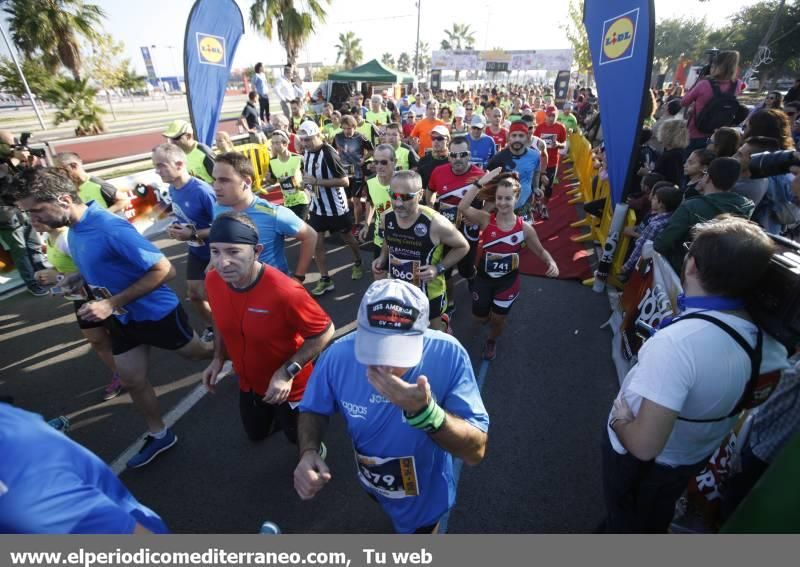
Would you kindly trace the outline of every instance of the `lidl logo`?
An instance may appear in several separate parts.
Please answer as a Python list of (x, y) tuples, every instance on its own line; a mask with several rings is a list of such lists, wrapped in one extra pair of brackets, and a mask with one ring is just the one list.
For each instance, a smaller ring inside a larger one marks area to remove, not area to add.
[(227, 66), (225, 44), (225, 38), (223, 37), (200, 33), (196, 34), (198, 54), (200, 63), (221, 66)]
[(600, 65), (628, 59), (633, 56), (639, 12), (638, 8), (629, 12), (608, 20), (604, 21), (602, 40), (602, 49), (600, 55)]

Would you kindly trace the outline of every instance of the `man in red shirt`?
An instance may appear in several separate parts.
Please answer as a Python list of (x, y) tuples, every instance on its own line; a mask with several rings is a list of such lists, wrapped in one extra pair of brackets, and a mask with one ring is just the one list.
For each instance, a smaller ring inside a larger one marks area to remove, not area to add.
[(545, 122), (537, 126), (534, 131), (534, 135), (544, 140), (547, 147), (547, 164), (546, 175), (548, 180), (548, 184), (545, 190), (545, 203), (547, 203), (552, 195), (553, 187), (560, 157), (559, 150), (566, 147), (567, 132), (564, 126), (556, 121), (558, 111), (555, 106), (550, 105), (546, 109), (546, 118)]
[(494, 141), (496, 145), (496, 151), (499, 152), (504, 149), (508, 142), (508, 130), (503, 127), (504, 112), (500, 107), (495, 107), (489, 111), (488, 116), (490, 124), (486, 131), (486, 132)]
[(313, 367), (310, 361), (325, 348), (334, 335), (334, 326), (329, 317), (299, 282), (276, 269), (259, 261), (261, 249), (256, 228), (252, 221), (243, 213), (227, 212), (218, 216), (212, 224), (209, 237), (212, 270), (206, 274), (206, 288), (214, 320), (214, 358), (203, 374), (203, 383), (213, 394), (218, 376), (226, 359), (230, 359), (239, 378), (241, 419), (246, 433), (252, 441), (262, 440), (271, 433), (273, 422), (277, 420), (290, 442), (297, 444), (297, 410)]
[[(469, 243), (469, 253), (457, 263), (458, 273), (467, 280), (473, 279), (476, 273), (475, 262), (479, 230), (476, 225), (463, 222), (457, 209), (463, 197), (469, 190), (474, 182), (478, 181), (486, 172), (470, 162), (471, 154), (468, 141), (465, 136), (456, 136), (451, 140), (449, 148), (449, 163), (438, 166), (431, 175), (426, 192), (426, 201), (460, 229)], [(452, 311), (454, 295), (449, 270), (446, 274), (448, 305), (448, 311)], [(481, 203), (475, 203), (475, 207), (480, 207)]]

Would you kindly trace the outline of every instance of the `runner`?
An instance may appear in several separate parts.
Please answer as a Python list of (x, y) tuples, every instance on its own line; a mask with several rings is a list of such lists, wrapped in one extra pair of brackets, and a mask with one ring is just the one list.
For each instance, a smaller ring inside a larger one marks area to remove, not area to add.
[(384, 129), (383, 142), (390, 145), (394, 150), (396, 157), (396, 166), (397, 170), (402, 170), (417, 169), (419, 162), (419, 158), (413, 148), (407, 144), (401, 142), (401, 126), (396, 123), (389, 123)]
[(334, 137), (334, 146), (347, 173), (349, 185), (344, 189), (353, 212), (355, 225), (358, 226), (361, 216), (361, 198), (364, 181), (364, 164), (374, 149), (373, 143), (356, 130), (356, 117), (349, 115), (342, 117), (342, 131)]
[[(523, 120), (511, 125), (511, 131), (509, 137), (509, 146), (497, 154), (489, 163), (487, 167), (492, 170), (500, 166), (504, 172), (514, 171), (518, 174), (521, 189), (518, 201), (515, 206), (515, 214), (522, 217), (527, 222), (533, 223), (531, 212), (532, 200), (534, 193), (540, 186), (541, 156), (537, 149), (529, 147), (529, 127)], [(543, 220), (550, 217), (547, 209), (544, 205), (541, 212)]]
[[(459, 209), (468, 221), (476, 224), (481, 228), (480, 253), (478, 264), (478, 272), (472, 287), (472, 314), (481, 323), (490, 322), (490, 331), (483, 350), (483, 357), (488, 360), (494, 360), (496, 356), (496, 342), (502, 333), (509, 312), (520, 291), (519, 258), (522, 248), (526, 246), (547, 265), (546, 277), (556, 278), (560, 273), (551, 255), (543, 248), (533, 227), (515, 214), (514, 207), (520, 193), (520, 185), (515, 173), (502, 173), (499, 167), (490, 171), (471, 187), (462, 200)], [(470, 204), (477, 199), (494, 203), (495, 211), (490, 213), (474, 207)]]
[(312, 499), (331, 479), (331, 472), (319, 452), (330, 415), (341, 409), (352, 441), (358, 466), (358, 478), (368, 494), (377, 500), (392, 520), (396, 531), (403, 533), (436, 533), (441, 519), (456, 502), (456, 484), (452, 459), (458, 458), (471, 467), (481, 462), (485, 452), (489, 422), (467, 352), (454, 338), (428, 329), (428, 300), (419, 289), (404, 282), (390, 279), (373, 282), (359, 306), (357, 331), (338, 340), (325, 351), (316, 366), (300, 407), (299, 426), (300, 459), (294, 474), (295, 489), (303, 500)]
[(547, 183), (545, 190), (545, 207), (552, 195), (554, 185), (557, 181), (556, 176), (560, 158), (559, 150), (566, 147), (567, 130), (564, 126), (556, 121), (558, 112), (555, 106), (548, 106), (546, 110), (546, 119), (544, 123), (536, 127), (533, 134), (543, 139), (547, 146), (547, 167), (546, 171)]
[(370, 110), (368, 110), (365, 116), (366, 121), (372, 124), (380, 129), (384, 126), (390, 123), (390, 113), (383, 108), (383, 98), (379, 95), (376, 94), (371, 97), (370, 102)]
[(329, 317), (311, 297), (302, 285), (259, 260), (261, 245), (255, 224), (243, 213), (228, 212), (216, 217), (209, 238), (213, 268), (207, 275), (206, 282), (210, 302), (214, 310), (215, 343), (214, 358), (203, 374), (203, 383), (210, 392), (215, 392), (215, 383), (227, 358), (231, 360), (239, 381), (239, 409), (244, 430), (251, 441), (261, 441), (271, 433), (273, 422), (277, 421), (290, 443), (297, 444), (297, 409), (313, 367), (311, 362), (334, 336), (334, 327)]
[(84, 204), (94, 200), (100, 207), (108, 209), (113, 214), (123, 213), (130, 203), (130, 199), (128, 198), (114, 186), (98, 177), (91, 176), (85, 171), (81, 158), (75, 152), (61, 152), (54, 157), (54, 164), (64, 169), (67, 174), (78, 187), (78, 193)]
[(188, 122), (181, 120), (175, 120), (168, 125), (166, 129), (162, 134), (171, 143), (175, 144), (183, 150), (187, 158), (187, 167), (190, 175), (197, 177), (208, 183), (213, 183), (214, 179), (212, 174), (215, 160), (215, 155), (211, 149), (207, 146), (198, 142), (194, 138), (192, 126)]
[(422, 179), (423, 187), (426, 191), (427, 195), (429, 181), (432, 174), (435, 169), (440, 166), (448, 163), (449, 159), (449, 152), (448, 148), (450, 141), (450, 133), (446, 126), (435, 126), (431, 134), (432, 146), (431, 151), (421, 157), (417, 169)]
[(202, 180), (192, 177), (187, 170), (186, 155), (178, 146), (170, 144), (161, 144), (155, 148), (152, 154), (152, 161), (157, 173), (164, 183), (169, 184), (169, 191), (175, 220), (166, 230), (168, 237), (187, 243), (188, 249), (186, 269), (187, 295), (206, 326), (202, 338), (207, 341), (211, 341), (212, 321), (210, 308), (206, 298), (204, 281), (206, 268), (210, 259), (209, 247), (206, 241), (213, 216), (216, 200), (213, 188)]
[(421, 288), (429, 299), (429, 314), (431, 329), (448, 330), (449, 316), (445, 314), (448, 304), (448, 289), (445, 275), (468, 254), (469, 244), (452, 223), (429, 207), (418, 205), (422, 194), (421, 178), (415, 171), (395, 172), (391, 181), (390, 190), (392, 209), (383, 214), (384, 240), (380, 255), (372, 264), (373, 273), (377, 280), (386, 276), (407, 281)]
[(490, 111), (487, 111), (490, 124), (486, 132), (495, 142), (497, 152), (499, 152), (506, 147), (508, 140), (508, 136), (509, 132), (503, 126), (504, 113), (502, 109), (498, 108), (495, 108)]
[(258, 228), (261, 246), (260, 261), (274, 267), (287, 275), (289, 270), (284, 248), (284, 238), (295, 237), (300, 243), (300, 251), (293, 277), (302, 283), (313, 255), (318, 236), (313, 229), (286, 207), (273, 204), (254, 195), (251, 188), (254, 173), (251, 162), (242, 154), (234, 152), (218, 155), (215, 171), (214, 189), (217, 199), (217, 204), (214, 209), (214, 218), (227, 211), (242, 212), (248, 215)]
[(383, 213), (391, 208), (390, 183), (395, 169), (396, 161), (395, 152), (389, 144), (381, 144), (375, 149), (374, 158), (377, 175), (367, 181), (368, 193), (368, 199), (366, 205), (365, 223), (359, 234), (360, 240), (365, 241), (369, 233), (370, 224), (375, 220), (373, 235), (373, 259), (378, 258), (381, 252), (384, 238)]
[(439, 110), (439, 103), (434, 98), (427, 103), (425, 117), (417, 121), (409, 137), (418, 139), (418, 151), (419, 155), (424, 156), (429, 148), (432, 146), (432, 134), (434, 129), (438, 126), (442, 126), (449, 132), (446, 124), (436, 117)]
[(90, 322), (107, 321), (111, 336), (114, 361), (123, 386), (131, 396), (135, 408), (144, 416), (149, 432), (141, 449), (127, 464), (130, 469), (144, 466), (177, 442), (177, 436), (164, 425), (155, 391), (147, 378), (149, 346), (175, 351), (189, 359), (211, 358), (213, 345), (204, 342), (194, 333), (176, 295), (164, 282), (174, 277), (174, 267), (154, 245), (138, 233), (131, 223), (104, 210), (95, 203), (82, 204), (72, 181), (57, 168), (34, 169), (27, 183), (22, 184), (16, 199), (20, 208), (28, 211), (35, 222), (53, 227), (70, 226), (69, 247), (74, 261), (95, 299), (82, 306), (77, 315)]
[(319, 234), (316, 245), (314, 257), (321, 278), (311, 293), (317, 297), (336, 288), (329, 274), (327, 266), (324, 236), (325, 232), (339, 233), (344, 243), (350, 248), (354, 261), (351, 274), (352, 279), (357, 280), (363, 278), (363, 271), (359, 246), (352, 232), (353, 220), (348, 204), (345, 190), (349, 182), (340, 158), (335, 149), (322, 141), (319, 129), (315, 123), (308, 121), (302, 125), (298, 134), (305, 149), (303, 184), (312, 194), (311, 209), (309, 223)]
[(81, 319), (78, 315), (78, 311), (88, 301), (88, 295), (82, 285), (82, 279), (69, 251), (68, 238), (69, 229), (65, 226), (53, 227), (46, 225), (34, 224), (34, 228), (37, 232), (46, 234), (47, 256), (48, 260), (53, 267), (35, 273), (36, 282), (43, 287), (49, 287), (52, 295), (61, 295), (66, 299), (72, 300), (78, 325), (84, 337), (101, 360), (113, 374), (110, 383), (105, 387), (103, 400), (107, 401), (116, 397), (123, 391), (113, 358), (110, 335), (102, 322), (92, 322)]
[(486, 125), (484, 119), (477, 115), (472, 118), (469, 136), (466, 138), (469, 144), (471, 156), (469, 161), (474, 165), (483, 169), (496, 153), (496, 146), (494, 140), (483, 132)]
[[(469, 252), (458, 263), (458, 273), (471, 284), (476, 272), (475, 263), (479, 233), (477, 225), (465, 223), (458, 213), (458, 207), (471, 185), (485, 174), (484, 170), (471, 164), (469, 146), (465, 137), (456, 137), (449, 144), (449, 164), (437, 167), (432, 174), (426, 194), (427, 202), (434, 207), (458, 229), (463, 232), (469, 244)], [(453, 287), (449, 269), (446, 275), (448, 301), (447, 312), (452, 313), (455, 308)]]
[(573, 112), (573, 104), (568, 101), (563, 104), (562, 111), (557, 118), (557, 122), (564, 126), (568, 135), (580, 131), (577, 118)]
[(298, 218), (307, 221), (310, 198), (307, 192), (303, 189), (302, 180), (303, 163), (300, 155), (288, 151), (289, 137), (287, 133), (281, 130), (274, 130), (271, 137), (271, 152), (272, 158), (269, 163), (268, 172), (269, 182), (276, 184), (269, 188), (279, 187), (283, 196), (283, 204), (293, 212)]
[(332, 144), (335, 136), (342, 131), (341, 124), (342, 114), (338, 111), (332, 111), (330, 122), (326, 123), (321, 129), (324, 139), (326, 143)]

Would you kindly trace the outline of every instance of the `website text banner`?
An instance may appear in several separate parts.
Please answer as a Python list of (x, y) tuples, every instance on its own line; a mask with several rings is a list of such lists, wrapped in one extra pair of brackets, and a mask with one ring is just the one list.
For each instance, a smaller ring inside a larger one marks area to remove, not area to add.
[(391, 567), (418, 566), (447, 567), (536, 566), (618, 565), (621, 552), (627, 557), (647, 557), (648, 567), (704, 564), (731, 567), (741, 566), (789, 564), (790, 558), (795, 558), (796, 539), (788, 536), (754, 536), (747, 538), (736, 536), (668, 536), (462, 535), (431, 536), (285, 535), (274, 536), (208, 535), (181, 536), (0, 536), (0, 566), (49, 567), (79, 565), (83, 567), (135, 567), (190, 566), (215, 567), (281, 566), (358, 567), (385, 566)]
[(441, 50), (433, 51), (431, 68), (437, 70), (450, 70), (469, 71), (484, 70), (487, 63), (503, 62), (508, 64), (508, 69), (514, 71), (528, 70), (533, 71), (557, 71), (571, 68), (573, 61), (573, 49), (544, 49), (542, 50), (494, 50), (488, 51), (466, 50)]

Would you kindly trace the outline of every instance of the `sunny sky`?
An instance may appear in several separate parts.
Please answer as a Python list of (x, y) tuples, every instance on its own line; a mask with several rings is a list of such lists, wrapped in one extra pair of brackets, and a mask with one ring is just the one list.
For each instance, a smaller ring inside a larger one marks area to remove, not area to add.
[[(420, 38), (436, 50), (444, 36), (443, 30), (456, 22), (469, 24), (475, 32), (477, 48), (531, 49), (564, 48), (570, 47), (559, 26), (567, 20), (567, 0), (556, 0), (501, 3), (482, 0), (458, 0), (457, 4), (439, 0), (422, 0)], [(417, 12), (415, 0), (394, 0), (388, 4), (394, 7), (393, 12), (378, 11), (364, 12), (364, 0), (330, 0), (327, 22), (321, 25), (302, 53), (301, 61), (334, 64), (339, 32), (353, 31), (362, 41), (365, 59), (378, 58), (386, 51), (397, 57), (401, 51), (413, 52), (416, 36)], [(194, 0), (89, 0), (98, 4), (107, 12), (106, 30), (127, 45), (127, 55), (140, 74), (145, 72), (139, 46), (157, 46), (152, 51), (157, 72), (164, 76), (176, 74), (182, 53), (186, 19)], [(724, 25), (726, 17), (757, 0), (709, 0), (706, 4), (694, 0), (655, 0), (657, 19), (687, 15), (706, 18), (712, 26)], [(246, 31), (234, 60), (234, 67), (249, 66), (260, 60), (268, 64), (285, 64), (285, 51), (275, 42), (268, 42), (249, 26), (249, 7), (252, 0), (236, 0), (244, 15)], [(521, 17), (523, 8), (530, 11), (530, 18)], [(458, 5), (459, 13), (454, 16), (452, 8)], [(2, 45), (0, 54), (8, 51)]]

